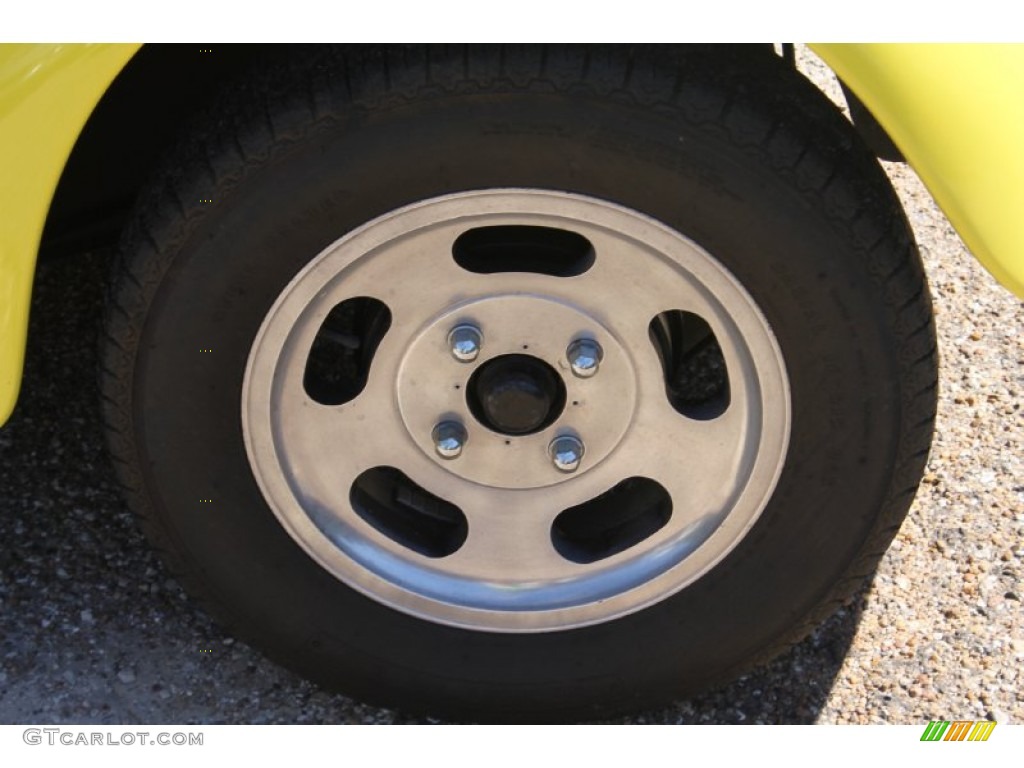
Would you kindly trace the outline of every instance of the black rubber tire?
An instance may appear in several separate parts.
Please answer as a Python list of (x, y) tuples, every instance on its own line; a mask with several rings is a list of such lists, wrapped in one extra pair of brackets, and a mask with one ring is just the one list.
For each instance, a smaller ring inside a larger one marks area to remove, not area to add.
[[(769, 54), (734, 48), (430, 47), (314, 48), (258, 70), (193, 132), (141, 200), (114, 276), (103, 351), (103, 388), (109, 443), (132, 508), (181, 581), (232, 631), (302, 674), (367, 701), (459, 719), (556, 721), (598, 717), (659, 705), (728, 679), (801, 639), (869, 578), (908, 510), (926, 460), (935, 411), (936, 349), (929, 295), (912, 236), (888, 179), (847, 122), (812, 86)], [(417, 200), (462, 190), (517, 186), (576, 191), (643, 211), (697, 241), (731, 270), (754, 298), (774, 330), (786, 361), (793, 399), (792, 438), (777, 490), (755, 527), (719, 566), (675, 596), (626, 618), (574, 631), (516, 635), (471, 632), (417, 620), (356, 593), (322, 570), (293, 542), (268, 508), (250, 472), (240, 426), (241, 382), (252, 341), (271, 304), (294, 275), (325, 246), (370, 219)]]

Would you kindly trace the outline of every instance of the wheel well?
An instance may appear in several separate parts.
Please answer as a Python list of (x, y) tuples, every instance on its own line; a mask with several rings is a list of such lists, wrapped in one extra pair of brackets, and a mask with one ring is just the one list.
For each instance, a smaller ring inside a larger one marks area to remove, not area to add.
[(259, 56), (266, 45), (219, 45), (209, 49), (195, 44), (155, 44), (143, 46), (115, 79), (90, 116), (76, 142), (59, 181), (44, 228), (40, 252), (43, 257), (59, 255), (112, 243), (120, 233), (138, 192), (163, 154), (171, 147), (184, 126), (195, 118), (222, 86)]
[[(130, 212), (136, 196), (163, 155), (171, 148), (184, 127), (194, 120), (228, 82), (237, 77), (258, 58), (276, 56), (288, 51), (281, 45), (231, 44), (208, 47), (195, 44), (147, 44), (131, 59), (98, 103), (78, 138), (59, 181), (44, 228), (40, 251), (42, 258), (81, 251), (115, 242)], [(770, 45), (735, 46), (736, 58), (747, 58), (752, 67), (773, 49)], [(887, 157), (872, 140), (870, 113), (855, 117), (861, 135), (879, 156)]]
[(846, 84), (840, 77), (839, 82), (850, 111), (851, 119), (860, 136), (879, 159), (895, 162), (906, 162), (902, 153), (885, 129), (877, 120), (867, 107)]

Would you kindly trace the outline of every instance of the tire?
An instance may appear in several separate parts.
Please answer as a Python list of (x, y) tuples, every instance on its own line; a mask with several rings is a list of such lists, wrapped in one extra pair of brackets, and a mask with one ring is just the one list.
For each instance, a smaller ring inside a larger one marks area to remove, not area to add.
[[(258, 69), (194, 130), (142, 198), (124, 240), (107, 318), (102, 383), (109, 442), (129, 503), (186, 588), (232, 631), (299, 673), (366, 701), (458, 719), (559, 721), (600, 717), (664, 704), (726, 680), (803, 638), (868, 579), (908, 510), (925, 463), (935, 411), (936, 350), (929, 296), (912, 236), (886, 176), (836, 109), (773, 56), (745, 48), (499, 47), (312, 48)], [(448, 331), (472, 325), (454, 350)]]

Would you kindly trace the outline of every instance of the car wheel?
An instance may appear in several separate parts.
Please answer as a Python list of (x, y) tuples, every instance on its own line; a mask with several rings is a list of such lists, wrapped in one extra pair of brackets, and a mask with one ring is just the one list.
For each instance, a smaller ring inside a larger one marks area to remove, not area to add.
[(867, 579), (909, 507), (927, 454), (935, 402), (935, 343), (928, 293), (912, 237), (886, 177), (843, 119), (811, 86), (760, 49), (505, 47), (314, 49), (263, 66), (212, 111), (156, 178), (125, 237), (107, 321), (103, 383), (109, 439), (130, 502), (177, 574), (232, 630), (302, 674), (366, 700), (457, 718), (555, 720), (602, 716), (664, 703), (721, 681), (799, 640)]

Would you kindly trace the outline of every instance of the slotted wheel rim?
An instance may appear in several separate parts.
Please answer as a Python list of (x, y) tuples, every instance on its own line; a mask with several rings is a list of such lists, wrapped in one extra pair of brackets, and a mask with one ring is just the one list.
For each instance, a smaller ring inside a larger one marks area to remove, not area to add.
[[(396, 610), (437, 623), (500, 632), (553, 631), (608, 621), (658, 602), (697, 580), (735, 547), (762, 513), (781, 471), (789, 438), (790, 394), (783, 360), (772, 331), (747, 292), (714, 258), (686, 237), (635, 211), (586, 196), (541, 190), (499, 189), (442, 196), (391, 212), (346, 235), (322, 251), (293, 279), (270, 310), (251, 348), (243, 386), (242, 419), (246, 449), (255, 478), (280, 524), (317, 563), (347, 585)], [(673, 387), (697, 376), (672, 372), (660, 318), (682, 318), (715, 344), (728, 402), (710, 410), (680, 406)], [(313, 386), (313, 352), (337, 342), (350, 365), (317, 362), (341, 381), (337, 397)], [(570, 362), (572, 344), (584, 340), (601, 352), (594, 375), (578, 375)], [(553, 445), (564, 437), (583, 447), (578, 467), (568, 471), (553, 461)], [(453, 351), (452, 331), (464, 326), (479, 333), (475, 357), (461, 360)], [(329, 331), (332, 313), (358, 317), (350, 334)], [(455, 424), (455, 456), (439, 445), (438, 426)], [(484, 403), (513, 404), (492, 418)], [(506, 410), (518, 431), (506, 427)]]

